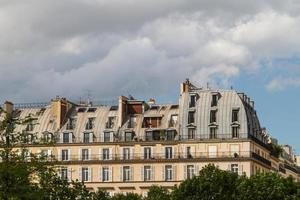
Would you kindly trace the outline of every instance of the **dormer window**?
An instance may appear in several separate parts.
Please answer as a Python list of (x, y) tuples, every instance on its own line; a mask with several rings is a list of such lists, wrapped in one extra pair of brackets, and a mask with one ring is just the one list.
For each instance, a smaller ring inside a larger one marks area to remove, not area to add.
[(45, 142), (49, 142), (53, 141), (53, 134), (49, 132), (45, 132), (43, 135), (43, 138)]
[(86, 130), (89, 130), (94, 128), (94, 124), (95, 118), (88, 118), (88, 120), (86, 124)]
[(76, 119), (74, 118), (69, 118), (69, 120), (67, 124), (67, 128), (66, 126), (67, 130), (73, 130), (75, 127), (76, 123)]
[(33, 131), (34, 127), (34, 124), (33, 123), (29, 123), (28, 125), (27, 123), (26, 130), (27, 131)]
[(216, 123), (216, 119), (217, 111), (215, 110), (211, 110), (210, 113), (210, 123)]
[(134, 128), (136, 125), (136, 116), (130, 116), (130, 119), (128, 124), (128, 128)]
[(234, 126), (233, 128), (232, 126), (232, 138), (239, 138), (239, 127), (238, 126)]
[(178, 119), (178, 115), (177, 114), (175, 115), (171, 115), (170, 122), (169, 123), (169, 127), (176, 127)]
[(194, 93), (193, 95), (190, 95), (190, 100), (189, 107), (191, 108), (195, 107), (197, 99), (197, 97)]
[(114, 127), (115, 119), (115, 117), (108, 117), (108, 121), (106, 123), (106, 128), (110, 129)]
[(212, 97), (211, 105), (212, 107), (217, 106), (218, 100), (218, 94), (213, 94)]
[(97, 109), (98, 108), (88, 108), (87, 112), (95, 112)]
[(233, 109), (232, 112), (232, 122), (238, 122), (239, 120), (239, 109)]

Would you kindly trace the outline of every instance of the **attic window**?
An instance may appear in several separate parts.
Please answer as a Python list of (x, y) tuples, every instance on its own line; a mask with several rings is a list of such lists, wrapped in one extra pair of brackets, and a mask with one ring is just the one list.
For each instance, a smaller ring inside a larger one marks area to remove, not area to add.
[(118, 106), (111, 106), (110, 109), (110, 111), (118, 110)]
[(86, 108), (79, 108), (78, 111), (78, 113), (81, 113), (86, 111)]
[(158, 106), (156, 106), (152, 105), (150, 108), (150, 110), (157, 110), (158, 108)]
[(159, 109), (161, 110), (165, 110), (166, 108), (166, 106), (163, 106)]
[(178, 109), (179, 107), (179, 105), (171, 105), (171, 109)]
[(89, 112), (94, 112), (98, 109), (96, 108), (90, 108), (86, 111)]

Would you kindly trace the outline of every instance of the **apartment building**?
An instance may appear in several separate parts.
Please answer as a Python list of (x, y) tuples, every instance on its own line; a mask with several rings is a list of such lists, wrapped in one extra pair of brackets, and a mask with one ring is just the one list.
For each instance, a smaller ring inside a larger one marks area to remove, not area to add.
[(217, 165), (220, 169), (250, 176), (259, 172), (275, 171), (285, 176), (292, 176), (299, 179), (299, 172), (293, 160), (281, 156), (275, 155), (271, 146), (269, 136), (261, 126), (253, 102), (247, 95), (231, 90), (217, 90), (198, 88), (187, 80), (181, 84), (178, 104), (156, 104), (153, 98), (147, 102), (122, 96), (118, 98), (118, 102), (114, 106), (73, 103), (63, 98), (56, 97), (49, 104), (15, 106), (9, 102), (5, 102), (3, 108), (17, 117), (22, 118), (32, 116), (35, 120), (31, 124), (17, 126), (16, 131), (20, 132), (26, 130), (27, 136), (24, 141), (31, 153), (36, 153), (48, 155), (50, 160), (55, 160), (60, 167), (59, 174), (63, 179), (84, 181), (88, 188), (93, 190), (104, 189), (111, 193), (133, 192), (145, 194), (150, 186), (155, 184), (170, 188), (186, 179), (196, 175), (201, 168), (210, 163)]

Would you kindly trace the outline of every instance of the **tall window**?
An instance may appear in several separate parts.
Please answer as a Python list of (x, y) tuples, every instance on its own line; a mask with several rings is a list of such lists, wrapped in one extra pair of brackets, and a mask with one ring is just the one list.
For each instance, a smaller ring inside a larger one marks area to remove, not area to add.
[(110, 152), (108, 148), (106, 148), (102, 150), (102, 156), (103, 160), (109, 160), (110, 158), (110, 154), (109, 156)]
[(168, 159), (172, 159), (173, 157), (172, 147), (165, 147), (165, 158)]
[(238, 173), (239, 172), (239, 168), (238, 164), (231, 164), (231, 169), (230, 170), (235, 173)]
[(232, 127), (232, 138), (239, 138), (239, 127)]
[(84, 167), (80, 170), (82, 170), (82, 181), (88, 181), (89, 179), (89, 169), (85, 167)]
[(134, 128), (136, 124), (136, 116), (130, 116), (129, 125), (128, 123), (128, 128)]
[(192, 155), (191, 148), (189, 145), (186, 149), (186, 157), (188, 158), (192, 158)]
[(110, 128), (109, 129), (113, 128), (115, 121), (115, 117), (109, 117), (107, 123), (106, 124), (106, 128)]
[(62, 161), (68, 161), (69, 159), (69, 151), (66, 149), (65, 149), (61, 151), (61, 157)]
[(212, 97), (211, 106), (214, 107), (212, 106), (217, 106), (218, 100), (218, 95), (217, 94), (213, 94)]
[(102, 181), (105, 182), (110, 181), (110, 171), (109, 167), (102, 167)]
[(188, 135), (187, 139), (194, 139), (195, 137), (195, 128), (188, 128)]
[(129, 166), (123, 166), (123, 177), (122, 178), (124, 182), (126, 181), (130, 181), (131, 177), (131, 170)]
[(123, 148), (123, 159), (125, 160), (129, 160), (130, 158), (130, 148)]
[(110, 142), (111, 140), (111, 133), (109, 132), (104, 132), (104, 142)]
[(151, 166), (144, 166), (144, 170), (143, 168), (144, 172), (143, 171), (144, 174), (144, 181), (150, 181), (151, 179)]
[(172, 165), (166, 165), (165, 168), (165, 181), (169, 181), (173, 180), (173, 169)]
[(151, 159), (151, 147), (145, 147), (144, 150), (144, 159)]
[(71, 133), (63, 133), (63, 143), (70, 143), (69, 138), (70, 140), (69, 134)]
[(216, 121), (216, 117), (217, 111), (215, 110), (211, 110), (210, 113), (210, 123), (215, 123)]
[(196, 101), (197, 100), (196, 95), (191, 95), (190, 97), (190, 101), (189, 105), (190, 109), (191, 107), (195, 107)]
[(85, 143), (89, 143), (90, 141), (90, 133), (83, 133), (83, 142)]
[(68, 180), (68, 169), (64, 167), (60, 169), (60, 176), (62, 180)]
[(216, 139), (217, 137), (217, 128), (215, 127), (211, 127), (210, 130), (210, 139)]
[(233, 111), (232, 109), (232, 122), (238, 122), (239, 120), (238, 115), (239, 117), (239, 110), (238, 109), (234, 109)]
[(186, 169), (187, 171), (186, 172), (187, 174), (186, 175), (188, 179), (192, 178), (195, 174), (195, 166), (193, 165), (187, 165)]
[(174, 140), (175, 136), (175, 130), (167, 130), (166, 133), (166, 140)]
[(89, 160), (89, 150), (87, 149), (82, 149), (82, 153), (81, 151), (82, 155), (80, 156), (82, 156), (82, 160)]
[(188, 124), (194, 123), (195, 122), (195, 118), (194, 115), (195, 117), (195, 112), (194, 111), (190, 111), (188, 114)]
[(88, 118), (88, 120), (86, 124), (86, 130), (89, 130), (94, 128), (94, 124), (95, 118)]
[(69, 120), (67, 124), (67, 130), (73, 130), (75, 128), (76, 120), (75, 118), (69, 118)]

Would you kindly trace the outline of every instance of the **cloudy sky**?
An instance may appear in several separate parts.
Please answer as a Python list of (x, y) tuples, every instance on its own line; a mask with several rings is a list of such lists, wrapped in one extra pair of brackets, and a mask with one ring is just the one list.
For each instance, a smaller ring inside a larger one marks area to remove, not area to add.
[(25, 0), (0, 0), (0, 101), (7, 99), (17, 102), (46, 101), (57, 95), (73, 99), (78, 99), (90, 93), (94, 99), (113, 99), (122, 94), (145, 98), (154, 97), (161, 102), (177, 102), (180, 81), (189, 78), (200, 86), (205, 86), (208, 81), (213, 88), (233, 88), (248, 93), (255, 102), (262, 124), (283, 143), (291, 143), (300, 154), (300, 110), (299, 106), (300, 86), (300, 0), (253, 0), (249, 1), (231, 0), (156, 0)]

